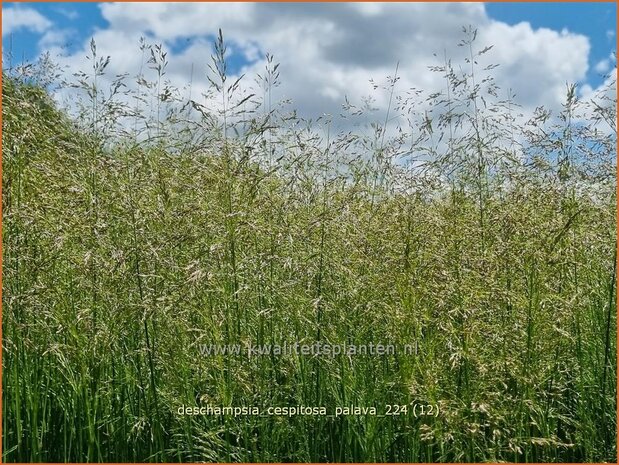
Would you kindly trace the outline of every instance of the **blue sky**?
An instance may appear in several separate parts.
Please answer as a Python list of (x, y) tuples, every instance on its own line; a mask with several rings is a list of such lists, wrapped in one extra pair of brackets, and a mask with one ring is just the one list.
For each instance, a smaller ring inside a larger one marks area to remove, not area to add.
[(586, 92), (603, 84), (604, 75), (614, 68), (613, 52), (616, 44), (616, 3), (602, 3), (372, 4), (227, 4), (33, 3), (11, 4), (3, 3), (3, 52), (12, 51), (13, 63), (34, 58), (43, 50), (49, 49), (68, 69), (79, 69), (88, 53), (87, 42), (93, 35), (103, 53), (113, 55), (112, 71), (119, 73), (132, 73), (136, 59), (127, 50), (137, 50), (137, 39), (142, 35), (167, 47), (177, 84), (193, 80), (193, 73), (210, 53), (211, 39), (219, 27), (223, 29), (232, 49), (232, 73), (258, 72), (264, 68), (264, 52), (272, 52), (282, 63), (281, 72), (288, 79), (280, 93), (293, 98), (301, 108), (314, 113), (338, 108), (344, 96), (361, 97), (366, 92), (368, 79), (387, 76), (399, 60), (402, 81), (412, 87), (432, 88), (441, 84), (427, 72), (434, 53), (456, 55), (462, 27), (471, 24), (479, 29), (482, 42), (496, 45), (491, 58), (501, 64), (497, 77), (500, 85), (516, 90), (526, 106), (534, 107), (540, 104), (558, 104), (566, 82), (578, 82)]

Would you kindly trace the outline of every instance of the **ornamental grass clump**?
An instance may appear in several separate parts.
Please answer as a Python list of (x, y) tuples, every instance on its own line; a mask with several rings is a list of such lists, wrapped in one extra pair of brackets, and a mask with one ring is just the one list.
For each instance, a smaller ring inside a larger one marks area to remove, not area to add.
[[(212, 85), (207, 95), (174, 88), (166, 77), (170, 67), (164, 47), (140, 42), (141, 72), (135, 77), (106, 75), (110, 57), (99, 57), (92, 41), (89, 71), (65, 79), (78, 103), (62, 111), (47, 92), (58, 81), (34, 66), (3, 71), (3, 460), (7, 462), (484, 462), (599, 462), (616, 460), (616, 142), (614, 81), (593, 100), (579, 100), (577, 88), (568, 85), (564, 106), (555, 114), (541, 106), (529, 115), (492, 78), (492, 67), (477, 64), (491, 55), (490, 48), (478, 48), (473, 30), (465, 30), (462, 61), (441, 56), (432, 68), (445, 84), (440, 92), (401, 89), (397, 67), (385, 85), (375, 84), (390, 104), (381, 111), (347, 100), (342, 120), (327, 115), (311, 122), (296, 115), (289, 102), (275, 100), (280, 68), (271, 55), (254, 83), (229, 77), (225, 42), (221, 33), (203, 79)], [(204, 346), (262, 347), (296, 343), (328, 345), (392, 344), (396, 350), (387, 355), (205, 354)], [(179, 407), (325, 407), (330, 415), (178, 415)], [(358, 415), (334, 415), (337, 407), (369, 409)]]

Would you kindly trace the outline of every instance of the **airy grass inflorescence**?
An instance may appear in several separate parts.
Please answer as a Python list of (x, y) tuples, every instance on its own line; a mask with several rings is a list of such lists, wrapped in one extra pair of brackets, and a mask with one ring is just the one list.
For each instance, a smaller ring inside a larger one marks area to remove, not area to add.
[[(51, 84), (39, 73), (5, 70), (3, 81), (3, 460), (9, 462), (234, 462), (347, 462), (616, 461), (616, 103), (602, 94), (594, 101), (579, 101), (575, 87), (568, 87), (564, 108), (555, 116), (540, 106), (528, 120), (521, 116), (513, 95), (502, 92), (491, 78), (491, 68), (479, 69), (475, 32), (466, 30), (464, 65), (448, 60), (432, 69), (444, 77), (445, 90), (431, 95), (398, 89), (398, 67), (384, 88), (390, 105), (368, 129), (338, 132), (330, 116), (307, 122), (272, 97), (281, 76), (271, 55), (255, 93), (227, 76), (225, 43), (220, 32), (208, 73), (212, 93), (186, 98), (166, 80), (167, 60), (163, 47), (140, 43), (142, 67), (133, 87), (124, 75), (113, 78), (110, 89), (100, 87), (110, 58), (99, 58), (93, 41), (90, 71), (77, 75), (72, 90), (85, 97), (74, 118), (57, 109), (45, 89)], [(416, 345), (414, 354), (398, 350), (389, 355), (327, 356), (203, 355), (201, 345), (273, 345), (299, 343)], [(178, 415), (178, 406), (283, 406), (376, 407), (380, 416)], [(367, 107), (346, 102), (348, 117), (373, 119)], [(439, 415), (413, 416), (414, 405), (436, 406)], [(384, 415), (387, 405), (408, 406), (408, 413)]]

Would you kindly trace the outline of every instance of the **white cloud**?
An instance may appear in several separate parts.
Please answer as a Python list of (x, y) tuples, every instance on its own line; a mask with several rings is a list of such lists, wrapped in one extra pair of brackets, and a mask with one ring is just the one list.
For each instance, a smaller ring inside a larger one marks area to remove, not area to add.
[(38, 45), (40, 49), (45, 50), (53, 47), (60, 46), (66, 43), (69, 38), (73, 33), (73, 31), (66, 29), (49, 29), (43, 34), (39, 40)]
[(380, 14), (383, 10), (383, 6), (379, 3), (365, 2), (361, 2), (363, 3), (358, 3), (354, 4), (357, 9), (363, 14), (367, 16), (375, 16)]
[[(489, 18), (483, 4), (469, 3), (276, 3), (104, 3), (99, 7), (110, 26), (94, 34), (101, 55), (111, 55), (110, 73), (128, 73), (135, 75), (140, 66), (138, 38), (145, 34), (168, 45), (184, 41), (189, 45), (185, 50), (169, 54), (169, 80), (182, 89), (190, 81), (193, 66), (193, 91), (195, 96), (208, 87), (204, 75), (211, 50), (209, 39), (221, 27), (232, 50), (253, 60), (240, 71), (250, 74), (264, 70), (263, 53), (270, 52), (280, 64), (282, 84), (276, 92), (278, 98), (292, 98), (301, 114), (314, 117), (324, 113), (337, 114), (346, 95), (354, 102), (371, 93), (370, 78), (383, 82), (399, 62), (398, 92), (418, 87), (430, 92), (444, 88), (444, 78), (428, 69), (429, 65), (441, 64), (444, 52), (460, 64), (468, 52), (457, 44), (462, 38), (462, 27), (470, 25), (478, 29), (477, 48), (494, 45), (490, 52), (479, 59), (479, 73), (488, 62), (501, 65), (492, 73), (506, 94), (508, 88), (516, 93), (518, 102), (527, 110), (542, 105), (557, 107), (565, 96), (565, 82), (582, 81), (587, 74), (590, 45), (587, 37), (563, 30), (535, 29), (527, 22), (511, 25)], [(72, 70), (85, 69), (84, 57), (89, 53), (86, 40), (83, 49), (63, 60)], [(385, 92), (373, 92), (379, 104), (385, 104), (388, 96)]]
[[(617, 74), (616, 63), (612, 63), (612, 69), (607, 69), (607, 74), (604, 79), (604, 82), (594, 89), (590, 85), (586, 85), (581, 88), (581, 100), (590, 100), (592, 99), (596, 101), (607, 100), (615, 100)], [(611, 56), (614, 62), (614, 53)]]
[(601, 60), (596, 64), (594, 68), (596, 72), (601, 73), (606, 73), (610, 68), (610, 63), (608, 59), (605, 59)]
[(38, 33), (43, 33), (52, 27), (52, 22), (44, 16), (32, 8), (18, 6), (14, 6), (10, 8), (3, 8), (2, 15), (2, 35), (4, 36), (24, 29)]
[(601, 60), (595, 65), (594, 69), (597, 73), (604, 74), (608, 73), (611, 68), (611, 67), (616, 60), (615, 52), (611, 52), (608, 58)]
[(595, 112), (603, 109), (607, 116), (611, 116), (610, 121), (607, 118), (599, 122), (597, 129), (607, 134), (616, 136), (616, 117), (615, 117), (617, 89), (617, 70), (614, 66), (606, 76), (604, 82), (594, 89), (590, 85), (583, 86), (580, 93), (581, 101), (586, 103), (585, 104), (581, 118), (587, 118), (591, 120)]
[(79, 18), (79, 14), (76, 10), (60, 7), (56, 9), (56, 11), (64, 16), (68, 19), (71, 20), (75, 20)]
[(542, 105), (553, 106), (564, 100), (566, 82), (573, 83), (585, 79), (588, 68), (588, 59), (590, 48), (589, 39), (585, 36), (571, 33), (565, 30), (559, 32), (544, 28), (534, 30), (529, 23), (525, 22), (512, 26), (493, 20), (490, 25), (481, 31), (481, 39), (486, 43), (494, 44), (493, 60), (500, 65), (497, 75), (500, 85), (514, 89), (517, 101), (524, 105), (532, 107)]

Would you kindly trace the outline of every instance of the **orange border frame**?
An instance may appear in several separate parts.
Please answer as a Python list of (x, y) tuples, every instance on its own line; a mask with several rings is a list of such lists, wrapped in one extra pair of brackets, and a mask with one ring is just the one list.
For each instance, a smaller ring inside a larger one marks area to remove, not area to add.
[[(612, 3), (617, 4), (618, 0), (519, 0), (515, 1), (505, 0), (492, 0), (485, 2), (478, 0), (447, 0), (446, 3)], [(66, 0), (62, 1), (52, 0), (37, 0), (33, 1), (23, 0), (0, 0), (2, 7), (0, 11), (0, 33), (2, 29), (1, 21), (4, 4), (19, 3), (105, 3), (107, 1), (99, 2), (92, 0)], [(142, 2), (165, 3), (183, 3), (182, 0), (173, 0), (169, 1), (163, 0), (114, 0), (106, 3), (138, 3)], [(2, 437), (2, 400), (0, 396), (0, 463), (2, 463), (3, 444)], [(423, 2), (420, 0), (391, 0), (390, 2), (378, 0), (382, 3), (412, 3)], [(270, 4), (283, 2), (294, 3), (311, 3), (304, 0), (271, 0)], [(617, 208), (616, 220), (619, 225), (619, 182), (616, 186)], [(184, 2), (197, 3), (226, 3), (226, 1), (213, 1), (187, 0)], [(0, 92), (0, 138), (2, 134), (2, 96)], [(0, 394), (2, 391), (2, 351), (0, 351)], [(268, 1), (262, 0), (255, 1), (249, 0), (236, 0), (242, 3), (269, 3)], [(617, 378), (617, 414), (619, 418), (619, 378)], [(615, 275), (615, 296), (619, 290), (619, 275)], [(617, 358), (619, 361), (619, 330), (616, 334)], [(0, 239), (0, 266), (2, 265), (3, 249), (3, 244)], [(333, 3), (337, 0), (314, 0), (314, 3)], [(0, 203), (0, 236), (2, 233), (2, 203)], [(3, 274), (0, 270), (0, 297), (2, 297), (2, 284)], [(619, 49), (619, 31), (616, 35), (616, 50)], [(616, 238), (617, 253), (619, 251), (619, 229)], [(619, 9), (616, 14), (616, 25), (619, 30)], [(2, 176), (2, 157), (0, 151), (0, 180)], [(0, 36), (0, 57), (2, 56), (3, 44)], [(0, 322), (2, 318), (2, 300), (0, 300)], [(619, 110), (619, 90), (617, 90), (617, 109)], [(373, 0), (356, 0), (360, 3), (373, 2)], [(430, 0), (425, 3), (439, 3), (441, 0)], [(617, 178), (619, 178), (619, 163), (617, 163), (616, 172)], [(110, 463), (110, 465), (134, 465), (122, 463)], [(616, 312), (619, 321), (619, 305), (617, 305)], [(0, 325), (0, 342), (2, 339), (2, 325)], [(0, 72), (0, 90), (2, 87), (2, 76)], [(239, 465), (256, 465), (252, 463), (242, 463)], [(617, 442), (619, 446), (619, 428), (617, 434)], [(619, 127), (619, 111), (617, 115), (617, 123)], [(531, 463), (528, 465), (543, 465), (540, 463)], [(614, 462), (619, 464), (619, 455)], [(53, 464), (53, 462), (46, 462), (45, 465)], [(461, 465), (474, 465), (468, 463), (464, 463)], [(0, 195), (3, 188), (0, 184)], [(351, 0), (343, 1), (354, 3)], [(353, 465), (364, 465), (365, 464), (351, 464)], [(319, 465), (313, 463), (307, 465)], [(0, 139), (0, 148), (2, 144)]]

